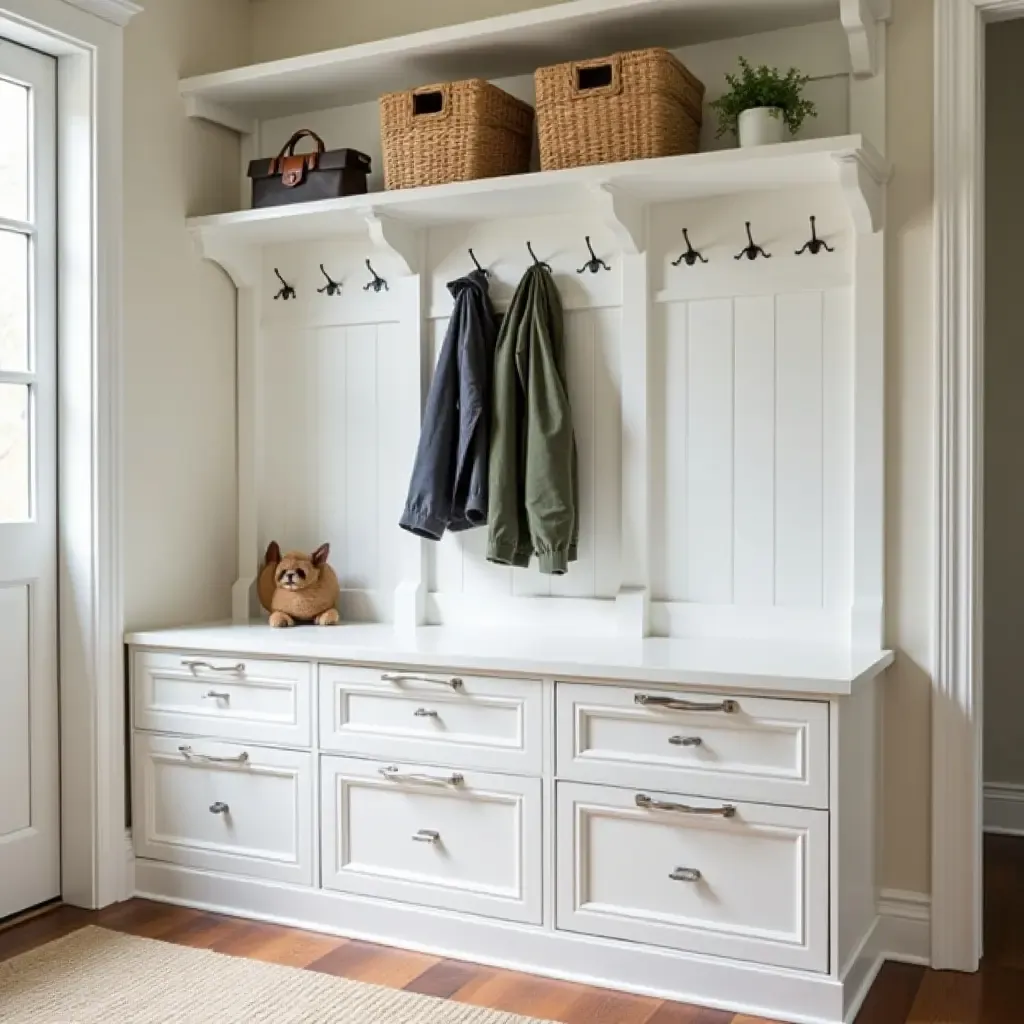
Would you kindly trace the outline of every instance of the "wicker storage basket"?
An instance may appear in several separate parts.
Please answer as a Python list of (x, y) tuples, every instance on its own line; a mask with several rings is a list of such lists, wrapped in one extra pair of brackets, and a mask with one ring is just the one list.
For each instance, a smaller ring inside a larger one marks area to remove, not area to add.
[(380, 106), (385, 189), (396, 189), (528, 172), (532, 140), (533, 108), (484, 80), (473, 79), (459, 82), (429, 86), (382, 96)]
[(690, 153), (698, 151), (704, 86), (666, 49), (653, 48), (621, 53), (605, 58), (560, 64), (536, 70), (535, 79), (540, 161), (543, 170)]

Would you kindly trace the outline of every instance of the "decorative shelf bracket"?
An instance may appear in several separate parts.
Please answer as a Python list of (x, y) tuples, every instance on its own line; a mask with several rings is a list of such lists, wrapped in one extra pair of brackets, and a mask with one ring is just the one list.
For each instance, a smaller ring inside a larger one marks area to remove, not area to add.
[(873, 234), (884, 227), (885, 204), (885, 187), (888, 177), (888, 170), (868, 160), (863, 153), (850, 152), (835, 155), (839, 184), (858, 234)]
[(195, 246), (201, 257), (217, 264), (227, 273), (236, 287), (240, 289), (257, 287), (262, 273), (262, 250), (258, 248), (226, 243), (200, 229), (191, 232)]
[(610, 183), (602, 183), (590, 186), (590, 191), (596, 202), (604, 223), (613, 231), (624, 252), (634, 254), (644, 251), (646, 244), (646, 221), (644, 204)]
[(187, 94), (183, 97), (186, 117), (202, 120), (225, 127), (241, 135), (254, 136), (258, 130), (258, 121), (235, 110), (230, 107), (224, 106), (203, 96)]
[(379, 250), (397, 258), (401, 262), (404, 273), (412, 275), (419, 272), (422, 246), (421, 232), (399, 221), (371, 210), (365, 216), (371, 242)]
[(891, 0), (840, 0), (840, 19), (847, 36), (853, 72), (856, 77), (869, 77), (879, 73), (881, 61), (881, 38), (885, 24), (892, 19)]

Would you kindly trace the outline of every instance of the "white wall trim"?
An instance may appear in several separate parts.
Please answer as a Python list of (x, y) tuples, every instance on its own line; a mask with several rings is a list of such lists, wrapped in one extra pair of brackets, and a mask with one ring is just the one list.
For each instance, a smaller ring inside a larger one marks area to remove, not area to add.
[(65, 0), (0, 0), (0, 34), (56, 56), (58, 88), (58, 264), (76, 273), (59, 272), (58, 299), (59, 520), (62, 896), (67, 903), (95, 909), (126, 897), (129, 892), (124, 852), (125, 800), (124, 684), (120, 512), (120, 381), (123, 131), (122, 32), (118, 25)]
[(983, 819), (985, 832), (997, 834), (1024, 836), (1024, 783), (986, 783), (984, 787), (984, 810)]
[(130, 19), (142, 11), (142, 7), (131, 0), (64, 0), (62, 1), (121, 27), (127, 24)]
[(938, 969), (977, 970), (981, 949), (982, 931), (981, 848), (982, 800), (981, 747), (982, 558), (983, 288), (984, 72), (984, 22), (1024, 15), (1024, 0), (972, 0), (935, 4), (935, 196), (936, 218), (937, 435), (935, 680), (932, 707), (932, 965)]
[(890, 889), (881, 891), (878, 903), (879, 920), (875, 943), (884, 959), (916, 964), (929, 965), (931, 957), (931, 897), (925, 893)]

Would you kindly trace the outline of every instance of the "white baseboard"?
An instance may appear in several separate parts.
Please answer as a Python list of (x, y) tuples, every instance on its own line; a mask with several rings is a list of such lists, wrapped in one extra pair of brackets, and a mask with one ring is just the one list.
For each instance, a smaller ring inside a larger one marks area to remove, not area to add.
[(903, 962), (925, 965), (930, 963), (931, 934), (930, 929), (930, 895), (923, 893), (890, 889), (881, 891), (878, 905), (879, 923), (875, 943), (883, 958)]
[(1024, 836), (1024, 784), (1006, 783), (989, 783), (984, 785), (984, 831), (989, 833)]

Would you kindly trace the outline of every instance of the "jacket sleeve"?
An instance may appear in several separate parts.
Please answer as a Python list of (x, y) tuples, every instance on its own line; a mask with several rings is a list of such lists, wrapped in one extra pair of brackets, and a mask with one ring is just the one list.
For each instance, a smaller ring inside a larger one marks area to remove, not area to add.
[(528, 535), (521, 525), (522, 494), (521, 485), (520, 442), (522, 403), (517, 356), (523, 319), (522, 311), (524, 290), (521, 283), (514, 296), (500, 328), (495, 353), (492, 390), (492, 410), (490, 435), (488, 536), (487, 557), (489, 561), (519, 566), (527, 566), (531, 554)]
[(537, 281), (538, 291), (533, 306), (526, 416), (525, 506), (533, 548), (538, 555), (540, 572), (559, 575), (567, 572), (569, 562), (576, 560), (578, 535), (576, 448), (564, 368), (564, 345), (562, 308), (554, 283), (548, 278)]
[(426, 539), (439, 540), (447, 527), (451, 515), (457, 440), (457, 341), (460, 329), (461, 305), (457, 302), (437, 362), (428, 395), (406, 503), (398, 524), (404, 529)]

